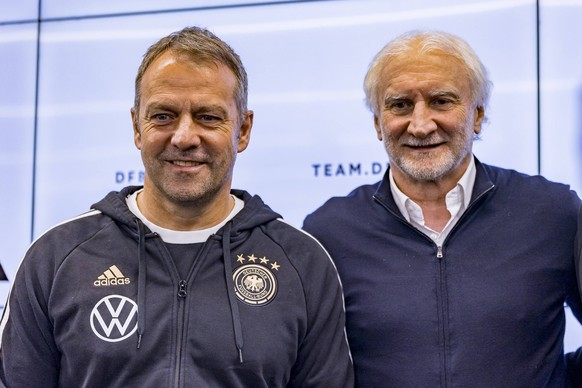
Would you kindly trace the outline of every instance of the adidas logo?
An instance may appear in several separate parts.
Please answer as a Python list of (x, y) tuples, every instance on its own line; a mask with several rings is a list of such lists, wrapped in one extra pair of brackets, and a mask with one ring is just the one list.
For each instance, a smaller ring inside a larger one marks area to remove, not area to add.
[(113, 265), (102, 274), (94, 282), (94, 286), (126, 285), (130, 283), (130, 278), (125, 277), (116, 265)]

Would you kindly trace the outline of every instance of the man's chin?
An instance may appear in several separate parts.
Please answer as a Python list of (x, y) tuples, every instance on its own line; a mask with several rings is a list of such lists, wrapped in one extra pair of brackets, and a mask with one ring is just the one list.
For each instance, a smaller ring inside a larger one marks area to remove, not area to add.
[(440, 179), (447, 175), (451, 171), (451, 167), (447, 164), (445, 165), (441, 164), (429, 163), (425, 160), (423, 161), (417, 161), (413, 163), (405, 162), (400, 168), (404, 173), (414, 180), (421, 181), (435, 181)]
[(167, 197), (173, 202), (178, 205), (188, 206), (189, 205), (197, 205), (197, 206), (212, 202), (218, 195), (218, 190), (213, 190), (201, 188), (194, 191), (191, 187), (180, 190), (172, 190), (167, 192)]

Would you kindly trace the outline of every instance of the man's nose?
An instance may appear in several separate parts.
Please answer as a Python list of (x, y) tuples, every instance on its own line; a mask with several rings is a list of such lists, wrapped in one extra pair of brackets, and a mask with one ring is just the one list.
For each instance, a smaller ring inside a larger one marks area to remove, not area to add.
[(411, 115), (409, 124), (407, 129), (409, 133), (416, 137), (423, 138), (427, 136), (431, 133), (437, 130), (438, 126), (434, 120), (433, 113), (430, 108), (426, 106), (425, 102), (419, 102), (415, 104), (413, 111)]
[(172, 137), (171, 141), (173, 145), (180, 149), (186, 149), (199, 146), (201, 141), (201, 128), (196, 122), (190, 115), (182, 115), (180, 119)]

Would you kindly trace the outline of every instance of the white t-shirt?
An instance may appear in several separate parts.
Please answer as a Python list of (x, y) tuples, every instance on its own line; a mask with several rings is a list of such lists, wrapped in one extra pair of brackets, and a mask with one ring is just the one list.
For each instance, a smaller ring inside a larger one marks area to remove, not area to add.
[(164, 228), (150, 222), (143, 214), (140, 210), (137, 204), (137, 196), (143, 189), (135, 192), (127, 197), (126, 201), (130, 211), (144, 223), (151, 231), (156, 233), (161, 237), (164, 242), (172, 244), (184, 244), (201, 243), (207, 240), (209, 236), (215, 233), (238, 213), (244, 208), (244, 201), (233, 195), (231, 195), (234, 200), (234, 206), (232, 210), (225, 219), (216, 225), (206, 229), (190, 231), (177, 231)]

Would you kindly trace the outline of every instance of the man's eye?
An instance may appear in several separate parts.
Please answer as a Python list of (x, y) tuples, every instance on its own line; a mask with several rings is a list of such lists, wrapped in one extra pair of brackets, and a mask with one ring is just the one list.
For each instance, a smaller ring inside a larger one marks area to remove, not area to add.
[(447, 108), (451, 106), (454, 102), (455, 101), (449, 98), (435, 98), (437, 99), (433, 100), (433, 105), (438, 108)]
[(388, 107), (390, 110), (396, 113), (401, 113), (405, 112), (410, 109), (410, 104), (404, 101), (395, 101), (391, 103), (390, 103)]
[(200, 115), (199, 118), (200, 121), (208, 123), (212, 123), (217, 122), (221, 120), (220, 118), (212, 115), (208, 115), (206, 114), (204, 115)]
[(158, 114), (152, 115), (152, 120), (154, 120), (158, 122), (166, 122), (170, 120), (170, 116), (169, 114), (161, 113), (162, 114)]

